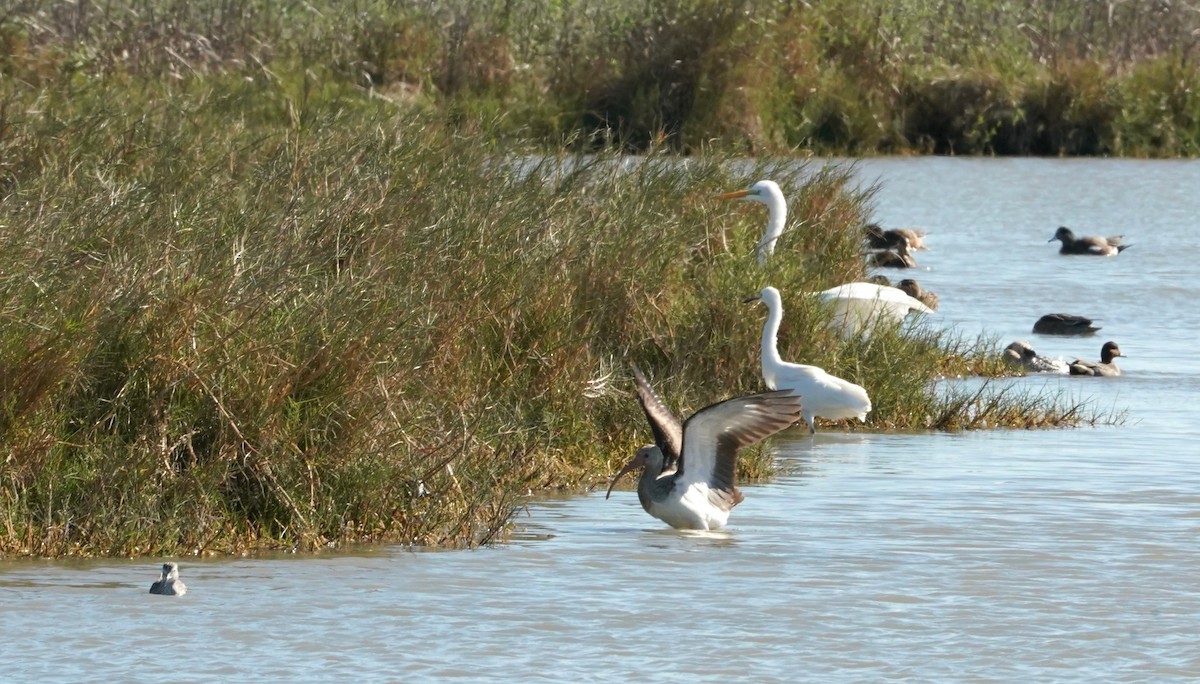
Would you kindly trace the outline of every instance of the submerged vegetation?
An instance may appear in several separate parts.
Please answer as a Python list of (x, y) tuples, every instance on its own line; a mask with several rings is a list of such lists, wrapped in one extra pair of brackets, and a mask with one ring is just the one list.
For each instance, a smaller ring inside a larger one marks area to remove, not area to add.
[[(741, 302), (769, 282), (785, 293), (784, 356), (819, 364), (870, 389), (875, 405), (868, 428), (912, 429), (1058, 425), (1089, 418), (1061, 397), (1016, 397), (986, 389), (978, 397), (932, 391), (937, 378), (1003, 372), (987, 345), (958, 340), (930, 326), (844, 341), (824, 327), (826, 313), (801, 294), (863, 277), (858, 230), (870, 217), (871, 193), (854, 187), (851, 168), (762, 162), (749, 169), (718, 152), (681, 161), (659, 146), (634, 162), (611, 150), (588, 156), (543, 147), (543, 137), (497, 138), (503, 120), (459, 104), (403, 107), (360, 86), (347, 60), (364, 45), (339, 45), (316, 29), (310, 4), (288, 9), (308, 19), (281, 18), (249, 3), (130, 3), (133, 9), (31, 2), (0, 16), (0, 296), (0, 552), (46, 555), (220, 553), (267, 548), (315, 549), (350, 540), (457, 545), (483, 543), (499, 532), (530, 490), (586, 486), (614, 471), (647, 432), (626, 378), (628, 361), (644, 367), (667, 402), (690, 411), (719, 398), (760, 389), (757, 348), (763, 312)], [(751, 207), (711, 200), (760, 176), (777, 179), (791, 200), (792, 222), (772, 260), (759, 269), (752, 255), (765, 218)], [(385, 49), (440, 55), (404, 9), (389, 28), (409, 37)], [(447, 69), (441, 76), (468, 93), (478, 74)], [(219, 40), (193, 31), (205, 19), (223, 31)], [(745, 461), (750, 473), (767, 465), (760, 454)], [(148, 7), (178, 9), (168, 22)]]

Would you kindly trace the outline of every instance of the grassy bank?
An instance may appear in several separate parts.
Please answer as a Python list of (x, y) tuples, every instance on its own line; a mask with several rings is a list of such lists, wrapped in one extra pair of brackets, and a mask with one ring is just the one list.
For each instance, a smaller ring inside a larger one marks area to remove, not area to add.
[[(716, 399), (759, 389), (757, 345), (764, 313), (741, 302), (769, 282), (785, 292), (784, 355), (808, 360), (868, 387), (876, 404), (869, 427), (907, 429), (1055, 425), (1082, 417), (1056, 397), (940, 396), (929, 389), (936, 377), (1002, 371), (975, 343), (946, 338), (935, 329), (844, 342), (824, 331), (822, 313), (800, 294), (862, 277), (857, 230), (870, 216), (870, 197), (849, 186), (849, 169), (762, 164), (734, 175), (730, 157), (716, 153), (682, 162), (660, 150), (632, 162), (615, 155), (539, 154), (541, 138), (501, 142), (493, 127), (456, 126), (443, 111), (405, 108), (321, 71), (226, 55), (203, 70), (195, 53), (140, 63), (136, 45), (154, 45), (150, 34), (124, 48), (52, 57), (48, 44), (10, 50), (0, 100), (0, 553), (45, 555), (221, 553), (268, 548), (314, 549), (351, 540), (468, 546), (494, 538), (530, 490), (593, 485), (615, 471), (647, 433), (626, 379), (626, 362), (641, 364), (671, 404), (694, 409)], [(766, 269), (757, 268), (752, 252), (765, 220), (760, 208), (714, 202), (712, 196), (763, 176), (778, 179), (791, 199), (792, 225)], [(769, 464), (761, 453), (746, 460), (747, 473), (764, 472)]]
[(451, 127), (534, 141), (551, 150), (565, 141), (594, 150), (611, 144), (642, 152), (659, 144), (690, 153), (717, 146), (742, 152), (780, 152), (798, 148), (833, 154), (891, 153), (1194, 156), (1200, 149), (1200, 16), (1183, 5), (1152, 0), (1065, 3), (1036, 0), (824, 0), (817, 2), (670, 0), (663, 2), (548, 2), (541, 0), (459, 0), (431, 3), (360, 0), (349, 2), (122, 0), (118, 2), (23, 0), (0, 12), (0, 72), (27, 82), (55, 83), (103, 74), (136, 74), (173, 78), (258, 67), (281, 73), (303, 72), (360, 89), (398, 107), (430, 114)]

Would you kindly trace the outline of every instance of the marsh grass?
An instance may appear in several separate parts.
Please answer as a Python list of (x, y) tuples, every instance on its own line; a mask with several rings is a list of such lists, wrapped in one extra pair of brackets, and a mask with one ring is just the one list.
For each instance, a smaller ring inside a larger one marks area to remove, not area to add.
[[(0, 553), (37, 555), (231, 553), (273, 548), (312, 550), (358, 540), (469, 546), (495, 538), (530, 491), (593, 486), (615, 470), (647, 433), (627, 380), (627, 363), (641, 364), (670, 403), (685, 413), (735, 394), (759, 390), (757, 347), (764, 313), (741, 302), (769, 282), (783, 290), (789, 313), (782, 336), (784, 356), (817, 364), (869, 387), (877, 403), (869, 429), (979, 428), (978, 404), (939, 397), (930, 384), (938, 377), (990, 368), (988, 349), (948, 340), (933, 328), (842, 342), (825, 329), (821, 311), (803, 294), (862, 277), (857, 228), (870, 217), (870, 192), (855, 189), (848, 168), (759, 163), (748, 167), (718, 153), (682, 161), (660, 148), (643, 157), (532, 153), (530, 144), (499, 144), (488, 125), (476, 132), (449, 125), (438, 112), (402, 109), (352, 83), (236, 56), (233, 46), (218, 40), (210, 69), (187, 69), (97, 68), (96, 61), (117, 59), (105, 48), (67, 72), (61, 57), (28, 49), (8, 58), (20, 75), (0, 84)], [(791, 198), (791, 226), (764, 269), (751, 256), (765, 220), (760, 206), (712, 200), (759, 177), (775, 177)], [(1056, 399), (1005, 395), (993, 401), (987, 425), (1055, 425)], [(744, 475), (769, 472), (768, 453), (759, 449), (744, 458)], [(261, 27), (252, 16), (233, 13), (229, 26)], [(167, 38), (196, 42), (183, 30)]]
[(1182, 4), (1147, 0), (1064, 4), (1035, 0), (826, 0), (819, 3), (695, 0), (617, 1), (587, 5), (537, 0), (453, 0), (431, 3), (367, 0), (293, 3), (161, 0), (122, 0), (118, 2), (23, 0), (0, 12), (0, 73), (30, 84), (66, 86), (83, 79), (161, 77), (183, 82), (200, 73), (315, 73), (321, 82), (353, 86), (381, 101), (436, 117), (440, 124), (497, 138), (535, 139), (545, 150), (567, 143), (592, 151), (615, 146), (639, 153), (662, 146), (688, 154), (710, 149), (787, 152), (801, 148), (828, 155), (887, 153), (1192, 156), (1200, 145), (1200, 105), (1195, 98), (1200, 17)]

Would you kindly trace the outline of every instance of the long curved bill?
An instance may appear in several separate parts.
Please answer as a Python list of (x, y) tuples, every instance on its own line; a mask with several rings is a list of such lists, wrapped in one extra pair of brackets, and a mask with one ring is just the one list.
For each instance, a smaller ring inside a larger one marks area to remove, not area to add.
[(626, 474), (632, 471), (640, 465), (641, 459), (637, 456), (633, 457), (612, 480), (608, 489), (606, 492), (606, 501), (610, 496), (612, 491), (619, 480)]

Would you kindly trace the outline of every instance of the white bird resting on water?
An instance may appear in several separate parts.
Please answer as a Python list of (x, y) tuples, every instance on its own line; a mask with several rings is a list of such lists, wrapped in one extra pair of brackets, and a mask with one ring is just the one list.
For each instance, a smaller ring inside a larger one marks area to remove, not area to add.
[(768, 286), (763, 289), (758, 297), (747, 298), (746, 303), (761, 302), (768, 306), (769, 314), (763, 329), (761, 345), (761, 363), (763, 379), (768, 387), (775, 390), (789, 389), (803, 398), (803, 419), (807, 423), (811, 434), (815, 434), (815, 417), (834, 419), (856, 418), (864, 422), (872, 406), (867, 392), (863, 387), (827, 373), (819, 367), (787, 362), (780, 357), (777, 344), (777, 338), (783, 312), (780, 294), (776, 288)]
[(785, 227), (787, 216), (787, 207), (785, 198), (777, 183), (769, 180), (761, 180), (746, 189), (718, 195), (717, 199), (740, 199), (762, 203), (768, 207), (768, 222), (766, 230), (757, 247), (757, 256), (759, 264), (763, 265), (768, 257), (773, 253), (775, 246)]
[(188, 587), (178, 578), (178, 565), (173, 562), (169, 562), (162, 565), (160, 579), (153, 583), (149, 591), (150, 594), (183, 596), (186, 592)]
[[(854, 282), (817, 293), (821, 300), (832, 304), (834, 309), (831, 326), (841, 330), (844, 336), (849, 337), (871, 328), (880, 321), (893, 320), (899, 322), (910, 312), (933, 313), (931, 308), (896, 288), (867, 283)], [(769, 180), (760, 180), (747, 189), (719, 195), (717, 199), (741, 199), (758, 202), (767, 206), (769, 217), (767, 227), (758, 245), (757, 252), (758, 261), (761, 266), (772, 253), (785, 227), (787, 216), (786, 200), (777, 183)]]
[[(714, 530), (725, 526), (731, 510), (745, 498), (735, 485), (737, 451), (790, 426), (800, 417), (802, 399), (789, 391), (776, 391), (733, 398), (705, 407), (681, 423), (657, 396), (641, 372), (635, 366), (634, 373), (638, 398), (655, 437), (656, 444), (643, 446), (612, 480), (606, 498), (623, 475), (638, 468), (642, 468), (637, 490), (640, 503), (647, 513), (677, 529)], [(668, 463), (671, 452), (678, 454), (673, 468)]]
[(832, 316), (829, 327), (840, 331), (847, 338), (873, 330), (875, 326), (883, 322), (901, 323), (910, 312), (926, 314), (934, 313), (931, 308), (898, 288), (866, 282), (852, 282), (816, 293), (818, 298), (832, 308)]

